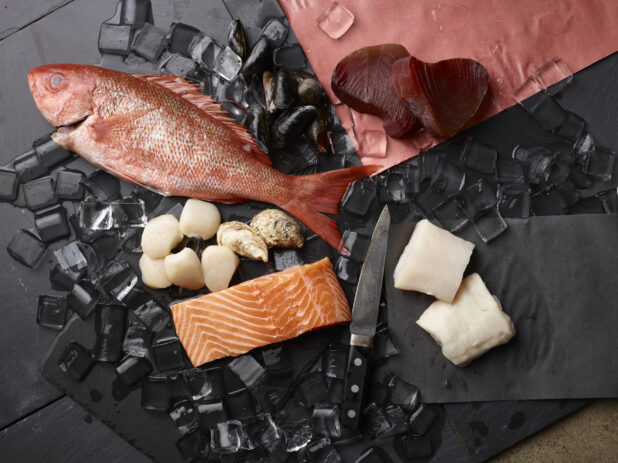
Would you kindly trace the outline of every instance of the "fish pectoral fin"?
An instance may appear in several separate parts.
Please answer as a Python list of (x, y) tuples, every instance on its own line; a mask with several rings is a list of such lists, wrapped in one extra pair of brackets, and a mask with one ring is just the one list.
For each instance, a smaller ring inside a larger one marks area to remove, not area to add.
[(134, 111), (115, 116), (104, 118), (98, 116), (91, 122), (90, 126), (94, 132), (94, 141), (102, 141), (109, 140), (110, 137), (114, 138), (131, 130), (137, 120), (149, 113), (155, 110), (155, 108), (145, 108), (143, 109)]
[(132, 74), (136, 78), (150, 82), (161, 86), (183, 98), (201, 110), (231, 131), (242, 141), (250, 152), (260, 161), (268, 165), (272, 164), (270, 157), (261, 149), (246, 128), (235, 122), (223, 108), (209, 96), (201, 93), (200, 88), (178, 76), (166, 75), (148, 75)]

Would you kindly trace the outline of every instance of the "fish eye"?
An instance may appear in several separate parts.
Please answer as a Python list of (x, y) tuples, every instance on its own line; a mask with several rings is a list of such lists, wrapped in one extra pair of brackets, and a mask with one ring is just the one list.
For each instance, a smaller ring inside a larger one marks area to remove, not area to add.
[(62, 75), (60, 74), (55, 74), (51, 79), (51, 86), (57, 88), (63, 83), (64, 79)]

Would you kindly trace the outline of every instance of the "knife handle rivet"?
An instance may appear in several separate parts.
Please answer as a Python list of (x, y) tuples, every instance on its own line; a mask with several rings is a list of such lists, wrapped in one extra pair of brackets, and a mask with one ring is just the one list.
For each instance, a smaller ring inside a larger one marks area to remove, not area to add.
[(361, 366), (363, 363), (362, 359), (358, 357), (354, 359), (354, 365), (357, 366)]
[(358, 393), (360, 389), (358, 385), (355, 384), (351, 386), (351, 389), (350, 387), (352, 393)]
[(356, 414), (357, 413), (353, 410), (348, 410), (347, 415), (348, 417), (352, 419), (355, 418)]

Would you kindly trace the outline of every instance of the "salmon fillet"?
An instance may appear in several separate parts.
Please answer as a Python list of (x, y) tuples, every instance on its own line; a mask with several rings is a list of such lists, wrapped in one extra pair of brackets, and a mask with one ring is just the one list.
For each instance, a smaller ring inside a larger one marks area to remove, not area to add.
[(182, 302), (171, 306), (176, 331), (194, 367), (227, 356), (236, 356), (258, 347), (290, 339), (308, 331), (350, 321), (351, 313), (346, 297), (334, 273), (329, 259), (325, 258), (315, 263), (293, 268), (247, 281), (227, 289)]

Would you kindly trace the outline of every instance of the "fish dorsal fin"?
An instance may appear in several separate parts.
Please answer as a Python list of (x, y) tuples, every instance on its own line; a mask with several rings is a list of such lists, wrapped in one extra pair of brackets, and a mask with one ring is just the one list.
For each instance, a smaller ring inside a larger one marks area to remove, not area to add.
[(191, 103), (215, 119), (229, 129), (245, 143), (249, 150), (258, 160), (271, 166), (271, 159), (257, 144), (246, 128), (233, 121), (225, 110), (209, 96), (201, 93), (199, 87), (191, 83), (180, 77), (171, 75), (151, 75), (133, 74), (134, 77), (154, 83), (163, 87), (175, 93)]

